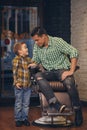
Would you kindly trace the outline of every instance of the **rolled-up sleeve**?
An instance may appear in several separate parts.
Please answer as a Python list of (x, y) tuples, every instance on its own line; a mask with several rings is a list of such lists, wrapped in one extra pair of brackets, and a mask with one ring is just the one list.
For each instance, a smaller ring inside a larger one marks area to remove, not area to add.
[(60, 46), (59, 46), (62, 53), (64, 53), (70, 56), (70, 58), (75, 58), (73, 57), (78, 58), (79, 57), (79, 53), (77, 49), (76, 48), (69, 44), (61, 38), (60, 37), (59, 42)]

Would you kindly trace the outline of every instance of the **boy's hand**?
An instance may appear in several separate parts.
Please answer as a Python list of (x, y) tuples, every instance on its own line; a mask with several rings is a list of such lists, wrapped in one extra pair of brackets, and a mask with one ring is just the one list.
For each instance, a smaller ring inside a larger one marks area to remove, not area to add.
[(32, 63), (28, 65), (28, 69), (30, 67), (36, 67), (38, 65), (36, 63)]
[(18, 89), (21, 89), (21, 87), (20, 83), (17, 83), (16, 86)]

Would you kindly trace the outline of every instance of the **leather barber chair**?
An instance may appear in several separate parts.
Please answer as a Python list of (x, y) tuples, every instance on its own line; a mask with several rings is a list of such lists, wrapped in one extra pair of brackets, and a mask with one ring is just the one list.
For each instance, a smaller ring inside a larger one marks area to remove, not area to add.
[[(70, 126), (74, 124), (75, 112), (74, 112), (72, 104), (69, 96), (66, 89), (62, 83), (58, 81), (59, 82), (55, 81), (50, 81), (49, 83), (52, 88), (54, 92), (54, 93), (58, 99), (61, 103), (66, 105), (67, 106), (64, 112), (62, 113), (50, 113), (52, 112), (48, 113), (47, 111), (49, 107), (49, 106), (44, 95), (43, 95), (39, 89), (39, 87), (36, 82), (33, 75), (31, 76), (33, 83), (34, 81), (35, 86), (37, 86), (37, 90), (39, 94), (40, 100), (40, 104), (42, 111), (42, 115), (38, 120), (37, 118), (34, 122), (33, 120), (33, 125), (42, 126), (52, 127), (65, 126)], [(32, 70), (34, 71), (35, 74), (36, 72), (36, 70)], [(78, 67), (77, 68), (78, 70)]]

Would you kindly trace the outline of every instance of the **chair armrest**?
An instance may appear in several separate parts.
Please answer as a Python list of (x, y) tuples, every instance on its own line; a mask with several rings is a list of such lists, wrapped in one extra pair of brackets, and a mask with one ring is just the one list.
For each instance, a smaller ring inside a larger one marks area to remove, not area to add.
[(75, 71), (79, 70), (80, 68), (80, 66), (76, 66)]

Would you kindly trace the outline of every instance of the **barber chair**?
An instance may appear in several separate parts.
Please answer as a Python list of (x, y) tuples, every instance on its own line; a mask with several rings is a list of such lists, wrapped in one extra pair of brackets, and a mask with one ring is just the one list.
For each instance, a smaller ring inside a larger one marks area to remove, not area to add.
[[(40, 103), (41, 109), (42, 111), (41, 116), (40, 118), (35, 120), (32, 124), (38, 126), (56, 127), (63, 126), (61, 127), (65, 126), (64, 127), (73, 125), (74, 123), (75, 114), (71, 101), (66, 89), (62, 83), (58, 81), (50, 81), (49, 83), (53, 90), (55, 95), (57, 98), (61, 103), (61, 104), (65, 104), (67, 106), (64, 112), (62, 113), (57, 112), (55, 113), (51, 113), (50, 111), (50, 114), (47, 110), (49, 109), (49, 107), (48, 103), (45, 97), (41, 92), (39, 89), (39, 87), (36, 82), (33, 75), (32, 77), (31, 75), (32, 80), (37, 87), (37, 91), (39, 95), (40, 99)], [(36, 87), (35, 86), (35, 91), (36, 91)], [(36, 72), (34, 69), (34, 73)], [(78, 70), (78, 67), (77, 68)]]

